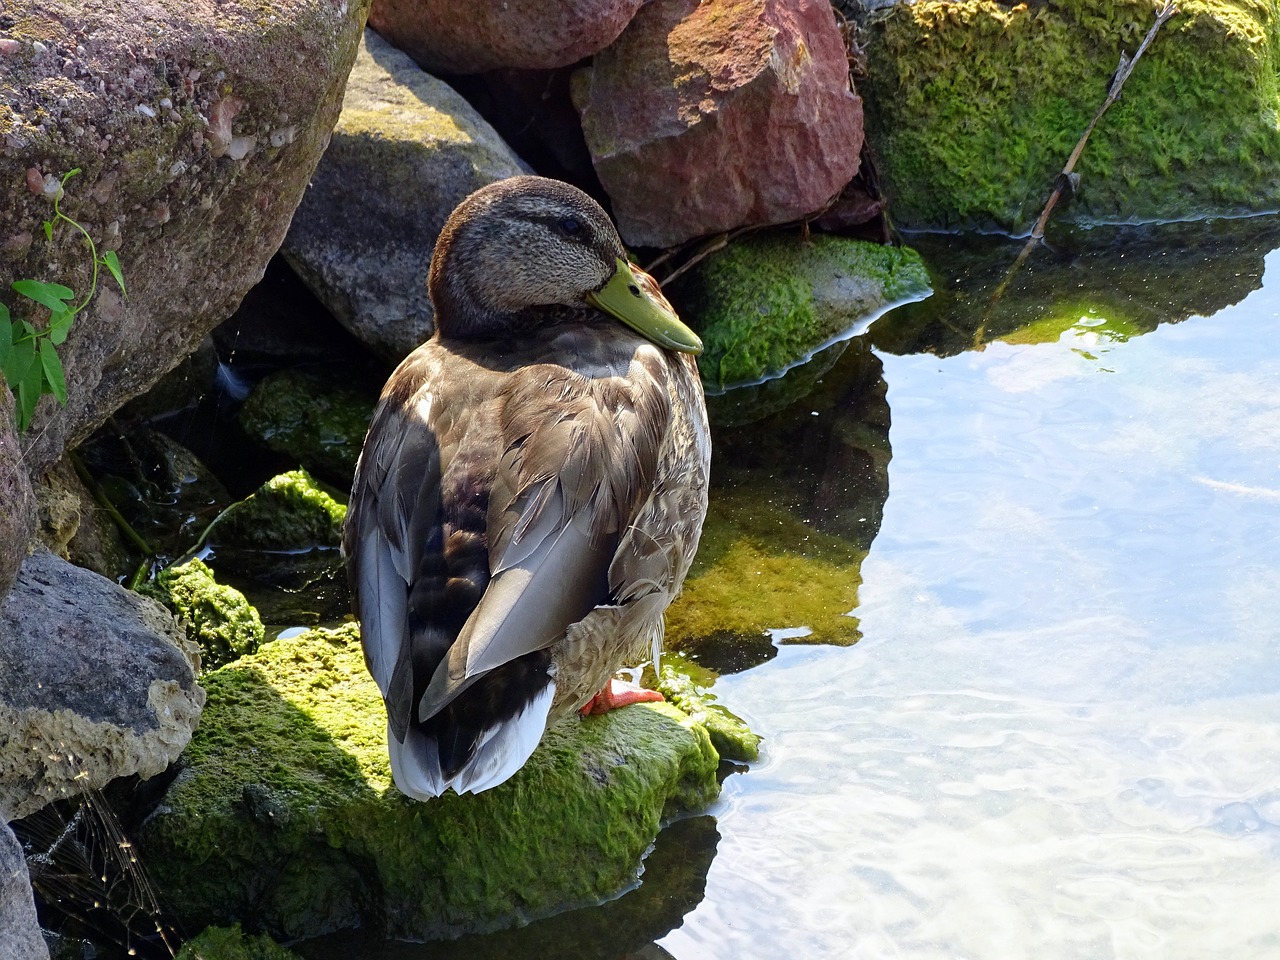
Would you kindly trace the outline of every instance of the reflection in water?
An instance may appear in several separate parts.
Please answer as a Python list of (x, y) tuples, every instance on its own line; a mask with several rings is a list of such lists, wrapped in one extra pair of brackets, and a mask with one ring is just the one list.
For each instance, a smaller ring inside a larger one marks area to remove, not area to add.
[[(785, 954), (794, 956), (1267, 958), (1280, 955), (1280, 618), (1280, 280), (1280, 251), (1266, 256), (1267, 284), (1257, 291), (1262, 242), (1276, 243), (1276, 221), (1247, 222), (1235, 253), (1207, 226), (1207, 245), (1164, 252), (1173, 270), (1153, 247), (1142, 253), (1148, 275), (1093, 277), (1097, 257), (1035, 265), (1045, 316), (1062, 304), (1105, 323), (1067, 324), (1053, 336), (1011, 337), (1038, 318), (990, 327), (984, 350), (961, 352), (981, 320), (981, 311), (927, 313), (947, 300), (914, 305), (879, 322), (870, 335), (881, 349), (934, 352), (883, 357), (893, 420), (891, 490), (879, 533), (862, 565), (858, 611), (864, 640), (853, 648), (784, 647), (764, 666), (718, 680), (715, 694), (765, 737), (763, 762), (728, 782), (717, 810), (723, 836), (702, 906), (661, 944), (680, 960)], [(1100, 337), (1125, 305), (1132, 335)]]

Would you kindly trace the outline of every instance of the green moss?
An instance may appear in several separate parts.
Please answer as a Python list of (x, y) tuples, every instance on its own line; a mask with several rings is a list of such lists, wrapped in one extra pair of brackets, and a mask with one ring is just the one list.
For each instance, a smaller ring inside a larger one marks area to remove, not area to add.
[(812, 632), (805, 641), (850, 644), (860, 639), (857, 619), (846, 614), (856, 606), (860, 564), (864, 553), (844, 539), (817, 531), (758, 490), (721, 490), (712, 497), (698, 553), (680, 596), (667, 611), (667, 644), (676, 650), (692, 654), (703, 639), (716, 639), (726, 634), (757, 638), (770, 629), (808, 627)]
[(715, 389), (766, 380), (804, 362), (825, 345), (873, 318), (894, 302), (923, 295), (928, 289), (928, 275), (914, 251), (826, 235), (816, 235), (807, 241), (786, 235), (759, 236), (742, 239), (700, 265), (679, 289), (688, 316), (697, 324), (705, 346), (698, 363), (705, 383)]
[(669, 701), (707, 729), (713, 746), (722, 759), (749, 762), (758, 759), (761, 738), (750, 730), (746, 723), (715, 701), (715, 697), (697, 684), (691, 677), (669, 665), (664, 665), (658, 687)]
[[(1019, 230), (1034, 220), (1075, 144), (1103, 100), (1122, 51), (1132, 55), (1155, 19), (1152, 0), (1053, 0), (1010, 7), (992, 0), (922, 0), (875, 15), (864, 34), (870, 77), (859, 86), (866, 102), (868, 139), (874, 143), (895, 219), (903, 225), (937, 227), (988, 225)], [(1274, 208), (1280, 199), (1280, 78), (1276, 77), (1280, 22), (1275, 4), (1264, 0), (1189, 0), (1163, 28), (1126, 83), (1122, 97), (1100, 121), (1075, 169), (1083, 177), (1080, 195), (1054, 217), (1100, 220), (1163, 219)]]
[(641, 705), (583, 721), (575, 718), (552, 729), (524, 769), (504, 785), (476, 796), (448, 795), (423, 804), (406, 799), (392, 787), (385, 749), (385, 716), (377, 689), (365, 671), (356, 628), (352, 625), (265, 644), (258, 653), (204, 677), (209, 703), (185, 756), (186, 768), (143, 833), (144, 851), (180, 920), (193, 926), (244, 919), (280, 936), (308, 936), (360, 923), (385, 922), (391, 935), (421, 937), (500, 926), (613, 894), (635, 879), (636, 866), (665, 815), (705, 806), (716, 794), (717, 757), (705, 729), (667, 704)]
[(142, 592), (160, 601), (177, 615), (190, 639), (199, 645), (202, 652), (202, 665), (205, 670), (213, 669), (255, 651), (264, 638), (264, 628), (257, 611), (238, 590), (217, 582), (211, 569), (196, 558), (178, 567), (171, 567), (161, 572), (153, 583), (147, 585)]
[(333, 386), (316, 377), (297, 371), (283, 371), (267, 377), (259, 383), (241, 409), (239, 419), (246, 431), (273, 449), (293, 457), (312, 473), (342, 489), (349, 488), (376, 400), (356, 390)]
[(313, 478), (304, 470), (294, 470), (277, 476), (266, 482), (254, 494), (225, 511), (210, 536), (217, 544), (245, 548), (279, 550), (301, 550), (321, 546), (336, 547), (340, 545), (342, 523), (346, 514), (346, 508), (318, 486)]
[(297, 960), (297, 955), (281, 946), (266, 935), (251, 936), (242, 933), (239, 924), (228, 927), (208, 927), (197, 936), (185, 943), (178, 953), (176, 960)]

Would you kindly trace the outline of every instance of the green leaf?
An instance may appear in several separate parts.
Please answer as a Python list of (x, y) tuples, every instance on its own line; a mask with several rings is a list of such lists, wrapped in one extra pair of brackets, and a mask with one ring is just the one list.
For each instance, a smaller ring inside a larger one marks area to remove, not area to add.
[(75, 315), (71, 310), (66, 309), (52, 313), (47, 331), (49, 338), (54, 345), (62, 345), (66, 340)]
[(52, 241), (53, 229), (54, 225), (52, 221), (43, 221), (42, 224), (44, 232), (48, 241)]
[[(37, 403), (43, 392), (44, 372), (40, 363), (34, 361), (27, 371), (17, 382), (17, 399), (19, 430), (25, 430), (30, 422)], [(32, 361), (36, 359), (33, 345), (32, 354)]]
[(9, 358), (13, 348), (13, 328), (7, 317), (7, 309), (0, 303), (0, 310), (4, 315), (0, 317), (0, 374), (7, 382), (8, 378), (3, 371), (7, 370)]
[(0, 322), (8, 323), (10, 320), (10, 314), (8, 308), (4, 303), (0, 303)]
[(63, 367), (55, 348), (47, 337), (40, 341), (40, 357), (43, 370), (44, 379), (53, 394), (61, 404), (65, 405), (67, 398)]
[(75, 296), (74, 291), (60, 284), (48, 282), (26, 279), (16, 281), (12, 284), (12, 288), (19, 293), (47, 307), (52, 311), (60, 311), (66, 308), (63, 302), (73, 300)]
[(127, 297), (127, 293), (122, 273), (116, 252), (108, 249), (103, 255), (102, 261), (106, 266), (117, 283), (122, 293)]
[(27, 375), (30, 368), (36, 364), (37, 357), (35, 343), (30, 340), (21, 340), (13, 343), (8, 355), (4, 359), (2, 371), (6, 380), (12, 389), (16, 390), (18, 386)]

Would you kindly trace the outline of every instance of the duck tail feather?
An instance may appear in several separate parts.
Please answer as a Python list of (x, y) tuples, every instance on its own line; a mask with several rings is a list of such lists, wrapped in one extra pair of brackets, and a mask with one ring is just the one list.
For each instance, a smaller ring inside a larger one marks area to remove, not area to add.
[(549, 713), (557, 686), (553, 681), (548, 683), (518, 714), (495, 725), (484, 733), (473, 756), (448, 783), (458, 793), (478, 793), (492, 788), (506, 781), (522, 768), (539, 744), (545, 731)]
[(425, 734), (411, 725), (406, 732), (403, 742), (397, 739), (390, 723), (387, 736), (389, 758), (394, 782), (399, 791), (412, 799), (425, 800), (440, 796), (448, 785), (441, 771), (437, 746), (434, 738)]

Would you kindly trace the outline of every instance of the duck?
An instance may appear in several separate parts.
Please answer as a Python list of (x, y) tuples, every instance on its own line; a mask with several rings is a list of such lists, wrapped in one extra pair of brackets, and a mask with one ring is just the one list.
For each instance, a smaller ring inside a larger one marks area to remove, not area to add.
[(386, 706), (389, 763), (396, 789), (416, 800), (489, 790), (522, 769), (551, 724), (661, 697), (658, 693), (618, 683), (619, 667), (660, 654), (666, 609), (680, 590), (697, 548), (706, 511), (711, 441), (696, 358), (703, 346), (648, 274), (630, 262), (618, 231), (601, 206), (577, 187), (544, 177), (520, 176), (489, 184), (464, 199), (446, 220), (431, 257), (427, 284), (436, 322), (433, 334), (402, 361), (384, 385), (357, 464), (342, 542), (366, 662)]

